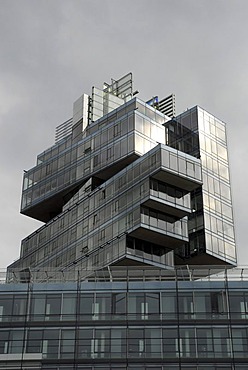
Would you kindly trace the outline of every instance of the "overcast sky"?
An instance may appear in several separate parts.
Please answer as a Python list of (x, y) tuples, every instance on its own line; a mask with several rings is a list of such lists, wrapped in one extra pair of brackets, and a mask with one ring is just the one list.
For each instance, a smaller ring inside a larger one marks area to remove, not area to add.
[(248, 143), (248, 82), (247, 74), (248, 64), (248, 0), (54, 0), (0, 0), (0, 171), (0, 195), (1, 199), (0, 220), (0, 249), (1, 255), (0, 266), (4, 268), (19, 256), (20, 240), (42, 224), (19, 214), (23, 170), (34, 166), (37, 154), (53, 144), (55, 127), (72, 116), (72, 103), (83, 93), (90, 93), (92, 85), (100, 87), (104, 81), (109, 82), (111, 77), (117, 79), (128, 72), (133, 72), (135, 88), (140, 91), (139, 97), (145, 101), (157, 94), (161, 99), (172, 92), (176, 94), (177, 114), (194, 105), (199, 105), (227, 123), (237, 244), (239, 249), (239, 263), (248, 265), (247, 224)]

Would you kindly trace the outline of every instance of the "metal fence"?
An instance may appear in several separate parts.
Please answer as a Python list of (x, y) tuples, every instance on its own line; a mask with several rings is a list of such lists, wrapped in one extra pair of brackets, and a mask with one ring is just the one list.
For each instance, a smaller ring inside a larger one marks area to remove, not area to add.
[(228, 266), (185, 266), (178, 266), (173, 269), (163, 269), (151, 267), (118, 266), (108, 267), (96, 270), (92, 269), (83, 270), (77, 269), (64, 269), (60, 268), (56, 269), (42, 268), (10, 269), (0, 270), (0, 283), (26, 283), (33, 282), (37, 283), (52, 282), (65, 282), (90, 281), (173, 281), (177, 280), (182, 281), (193, 281), (197, 280), (212, 281), (221, 281), (225, 280), (230, 281), (248, 281), (248, 266), (232, 268)]

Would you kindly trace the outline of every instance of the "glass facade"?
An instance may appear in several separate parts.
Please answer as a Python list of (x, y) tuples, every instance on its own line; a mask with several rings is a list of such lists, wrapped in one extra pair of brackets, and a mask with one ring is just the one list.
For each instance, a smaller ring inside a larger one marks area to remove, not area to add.
[(177, 149), (201, 159), (203, 182), (202, 187), (196, 190), (191, 193), (191, 200), (193, 212), (189, 217), (189, 243), (179, 248), (177, 252), (182, 258), (188, 258), (193, 257), (195, 260), (199, 256), (205, 253), (214, 257), (212, 261), (216, 258), (220, 258), (227, 263), (235, 263), (236, 259), (236, 255), (230, 184), (226, 134), (226, 124), (199, 107), (195, 107), (176, 117), (171, 121), (165, 124), (166, 130), (166, 143), (171, 146)]
[[(140, 238), (142, 233), (146, 232), (146, 239), (153, 241), (152, 232), (160, 233), (157, 244), (167, 247), (167, 251), (184, 241), (188, 241), (187, 215), (191, 212), (190, 205), (189, 191), (198, 187), (201, 182), (201, 169), (199, 160), (167, 146), (160, 144), (111, 178), (92, 190), (92, 181), (88, 181), (81, 189), (80, 193), (65, 207), (63, 212), (22, 241), (21, 258), (11, 266), (24, 268), (36, 266), (47, 266), (51, 267), (64, 266), (70, 266), (75, 260), (80, 268), (89, 268), (89, 266), (103, 266), (118, 258), (125, 256), (127, 252), (125, 240), (120, 236), (124, 233), (128, 233), (132, 236)], [(161, 261), (157, 260), (158, 263), (165, 263), (164, 257)], [(91, 258), (86, 258), (86, 253)]]
[(92, 277), (83, 282), (80, 276), (77, 282), (53, 283), (5, 284), (0, 291), (0, 368), (5, 369), (3, 359), (14, 360), (12, 369), (19, 369), (20, 364), (26, 369), (65, 369), (67, 362), (70, 369), (116, 369), (119, 365), (127, 369), (141, 368), (146, 369), (245, 369), (248, 365), (248, 282), (241, 269), (236, 269), (236, 276), (226, 271), (220, 275), (220, 269), (212, 270), (207, 273), (219, 272), (207, 278), (198, 278), (207, 274), (201, 268), (189, 270), (179, 268), (170, 274), (161, 270), (118, 267)]
[[(132, 73), (120, 79), (104, 85), (102, 90), (93, 87), (91, 96), (84, 94), (74, 103), (73, 118), (58, 127), (56, 134), (56, 144), (38, 155), (36, 166), (24, 172), (21, 213), (44, 222), (43, 226), (25, 238), (21, 244), (20, 258), (9, 266), (4, 281), (0, 286), (0, 369), (21, 370), (39, 369), (62, 370), (126, 369), (131, 370), (244, 370), (248, 368), (248, 274), (246, 270), (231, 269), (236, 263), (236, 258), (225, 124), (197, 106), (175, 117), (174, 96), (159, 100), (157, 96), (145, 103), (132, 95)], [(162, 113), (170, 111), (170, 117)]]
[[(59, 142), (51, 148), (38, 156), (37, 161), (37, 166), (31, 169), (24, 174), (22, 201), (21, 207), (21, 211), (26, 214), (45, 222), (52, 218), (56, 213), (60, 213), (65, 202), (63, 198), (68, 192), (70, 197), (81, 187), (83, 183), (91, 177), (95, 176), (102, 180), (106, 180), (139, 156), (142, 155), (157, 145), (157, 141), (163, 143), (164, 131), (162, 123), (169, 119), (151, 107), (148, 109), (154, 113), (147, 116), (140, 114), (139, 107), (142, 107), (142, 102), (137, 102), (137, 99), (133, 99), (120, 107), (87, 127), (82, 139), (72, 145), (71, 135)], [(118, 166), (118, 171), (112, 166), (117, 162), (122, 160), (123, 164)], [(53, 198), (58, 202), (57, 207), (50, 203)], [(43, 203), (42, 212), (39, 211), (39, 204)], [(111, 165), (112, 169), (107, 171)], [(130, 157), (129, 161), (126, 157)]]
[[(132, 83), (129, 74), (110, 86), (105, 86), (102, 95), (102, 113), (96, 113), (96, 89), (93, 89), (93, 103), (83, 95), (83, 109), (80, 98), (76, 103), (81, 106), (75, 110), (72, 123), (72, 132), (37, 157), (37, 165), (24, 173), (21, 212), (47, 223), (22, 241), (20, 259), (13, 263), (9, 268), (58, 267), (87, 270), (91, 267), (95, 269), (125, 260), (126, 264), (138, 262), (165, 268), (182, 264), (236, 264), (236, 257), (227, 152), (225, 124), (198, 107), (193, 108), (171, 119), (152, 106), (147, 104), (136, 98), (131, 98)], [(104, 101), (105, 97), (117, 92), (119, 84), (121, 97), (115, 96), (117, 107), (111, 106), (111, 99)], [(89, 102), (88, 125), (84, 124), (87, 119), (86, 102)], [(90, 112), (90, 104), (95, 104), (95, 113)], [(84, 129), (80, 131), (80, 113)], [(99, 118), (94, 121), (92, 117), (98, 114)], [(128, 99), (123, 95), (128, 92)]]

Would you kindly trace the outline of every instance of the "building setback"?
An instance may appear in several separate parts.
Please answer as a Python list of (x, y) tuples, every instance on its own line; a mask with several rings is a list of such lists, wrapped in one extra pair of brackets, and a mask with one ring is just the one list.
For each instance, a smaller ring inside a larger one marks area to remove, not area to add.
[(133, 92), (132, 73), (117, 80), (111, 80), (110, 84), (104, 83), (103, 90), (93, 87), (91, 95), (83, 94), (73, 105), (73, 117), (56, 128), (56, 144), (37, 156), (37, 165), (24, 173), (21, 213), (44, 222), (44, 225), (23, 240), (19, 259), (8, 267), (5, 282), (0, 290), (0, 369), (144, 369), (157, 370), (174, 369), (211, 370), (247, 369), (247, 334), (248, 302), (246, 293), (248, 286), (244, 270), (234, 269), (237, 263), (235, 246), (225, 124), (198, 106), (191, 108), (179, 115), (175, 115), (175, 98), (173, 94), (160, 100), (155, 96), (145, 103), (137, 97), (137, 91)]

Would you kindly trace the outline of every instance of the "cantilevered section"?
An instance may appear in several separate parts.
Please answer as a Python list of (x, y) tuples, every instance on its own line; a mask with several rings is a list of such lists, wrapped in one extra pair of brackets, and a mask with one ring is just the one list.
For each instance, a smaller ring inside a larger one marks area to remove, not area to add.
[[(168, 118), (135, 98), (86, 128), (83, 138), (73, 145), (70, 138), (60, 142), (38, 158), (38, 165), (30, 170), (25, 172), (24, 177), (21, 213), (44, 222), (47, 222), (60, 213), (67, 202), (89, 178), (94, 177), (96, 186), (117, 173), (139, 157), (157, 145), (157, 140), (164, 142), (164, 129), (162, 125)], [(149, 117), (139, 113), (145, 109), (150, 111)]]
[[(189, 192), (202, 184), (199, 160), (162, 144), (159, 144), (141, 157), (93, 190), (92, 181), (87, 182), (80, 192), (78, 199), (74, 198), (70, 206), (64, 207), (64, 211), (58, 216), (24, 240), (22, 244), (21, 257), (12, 267), (22, 266), (23, 269), (32, 266), (57, 266), (59, 258), (60, 265), (71, 266), (75, 260), (77, 265), (98, 266), (115, 263), (124, 259), (129, 259), (130, 237), (128, 246), (126, 246), (126, 235), (153, 243), (156, 248), (150, 245), (150, 257), (142, 260), (152, 264), (154, 250), (161, 255), (162, 259), (158, 263), (163, 264), (163, 256), (184, 241), (188, 241), (187, 220), (186, 214), (190, 213), (189, 202)], [(65, 236), (59, 240), (61, 225), (66, 225), (66, 232), (70, 237)], [(179, 173), (178, 168), (174, 166), (174, 159), (182, 164), (186, 171)], [(104, 248), (106, 254), (98, 262), (99, 251)], [(174, 176), (179, 177), (178, 186), (174, 188)], [(155, 179), (158, 175), (160, 179), (158, 183)], [(131, 254), (139, 256), (140, 252)], [(154, 190), (158, 184), (158, 191)], [(146, 217), (148, 211), (150, 217)], [(117, 256), (115, 250), (119, 251)]]

